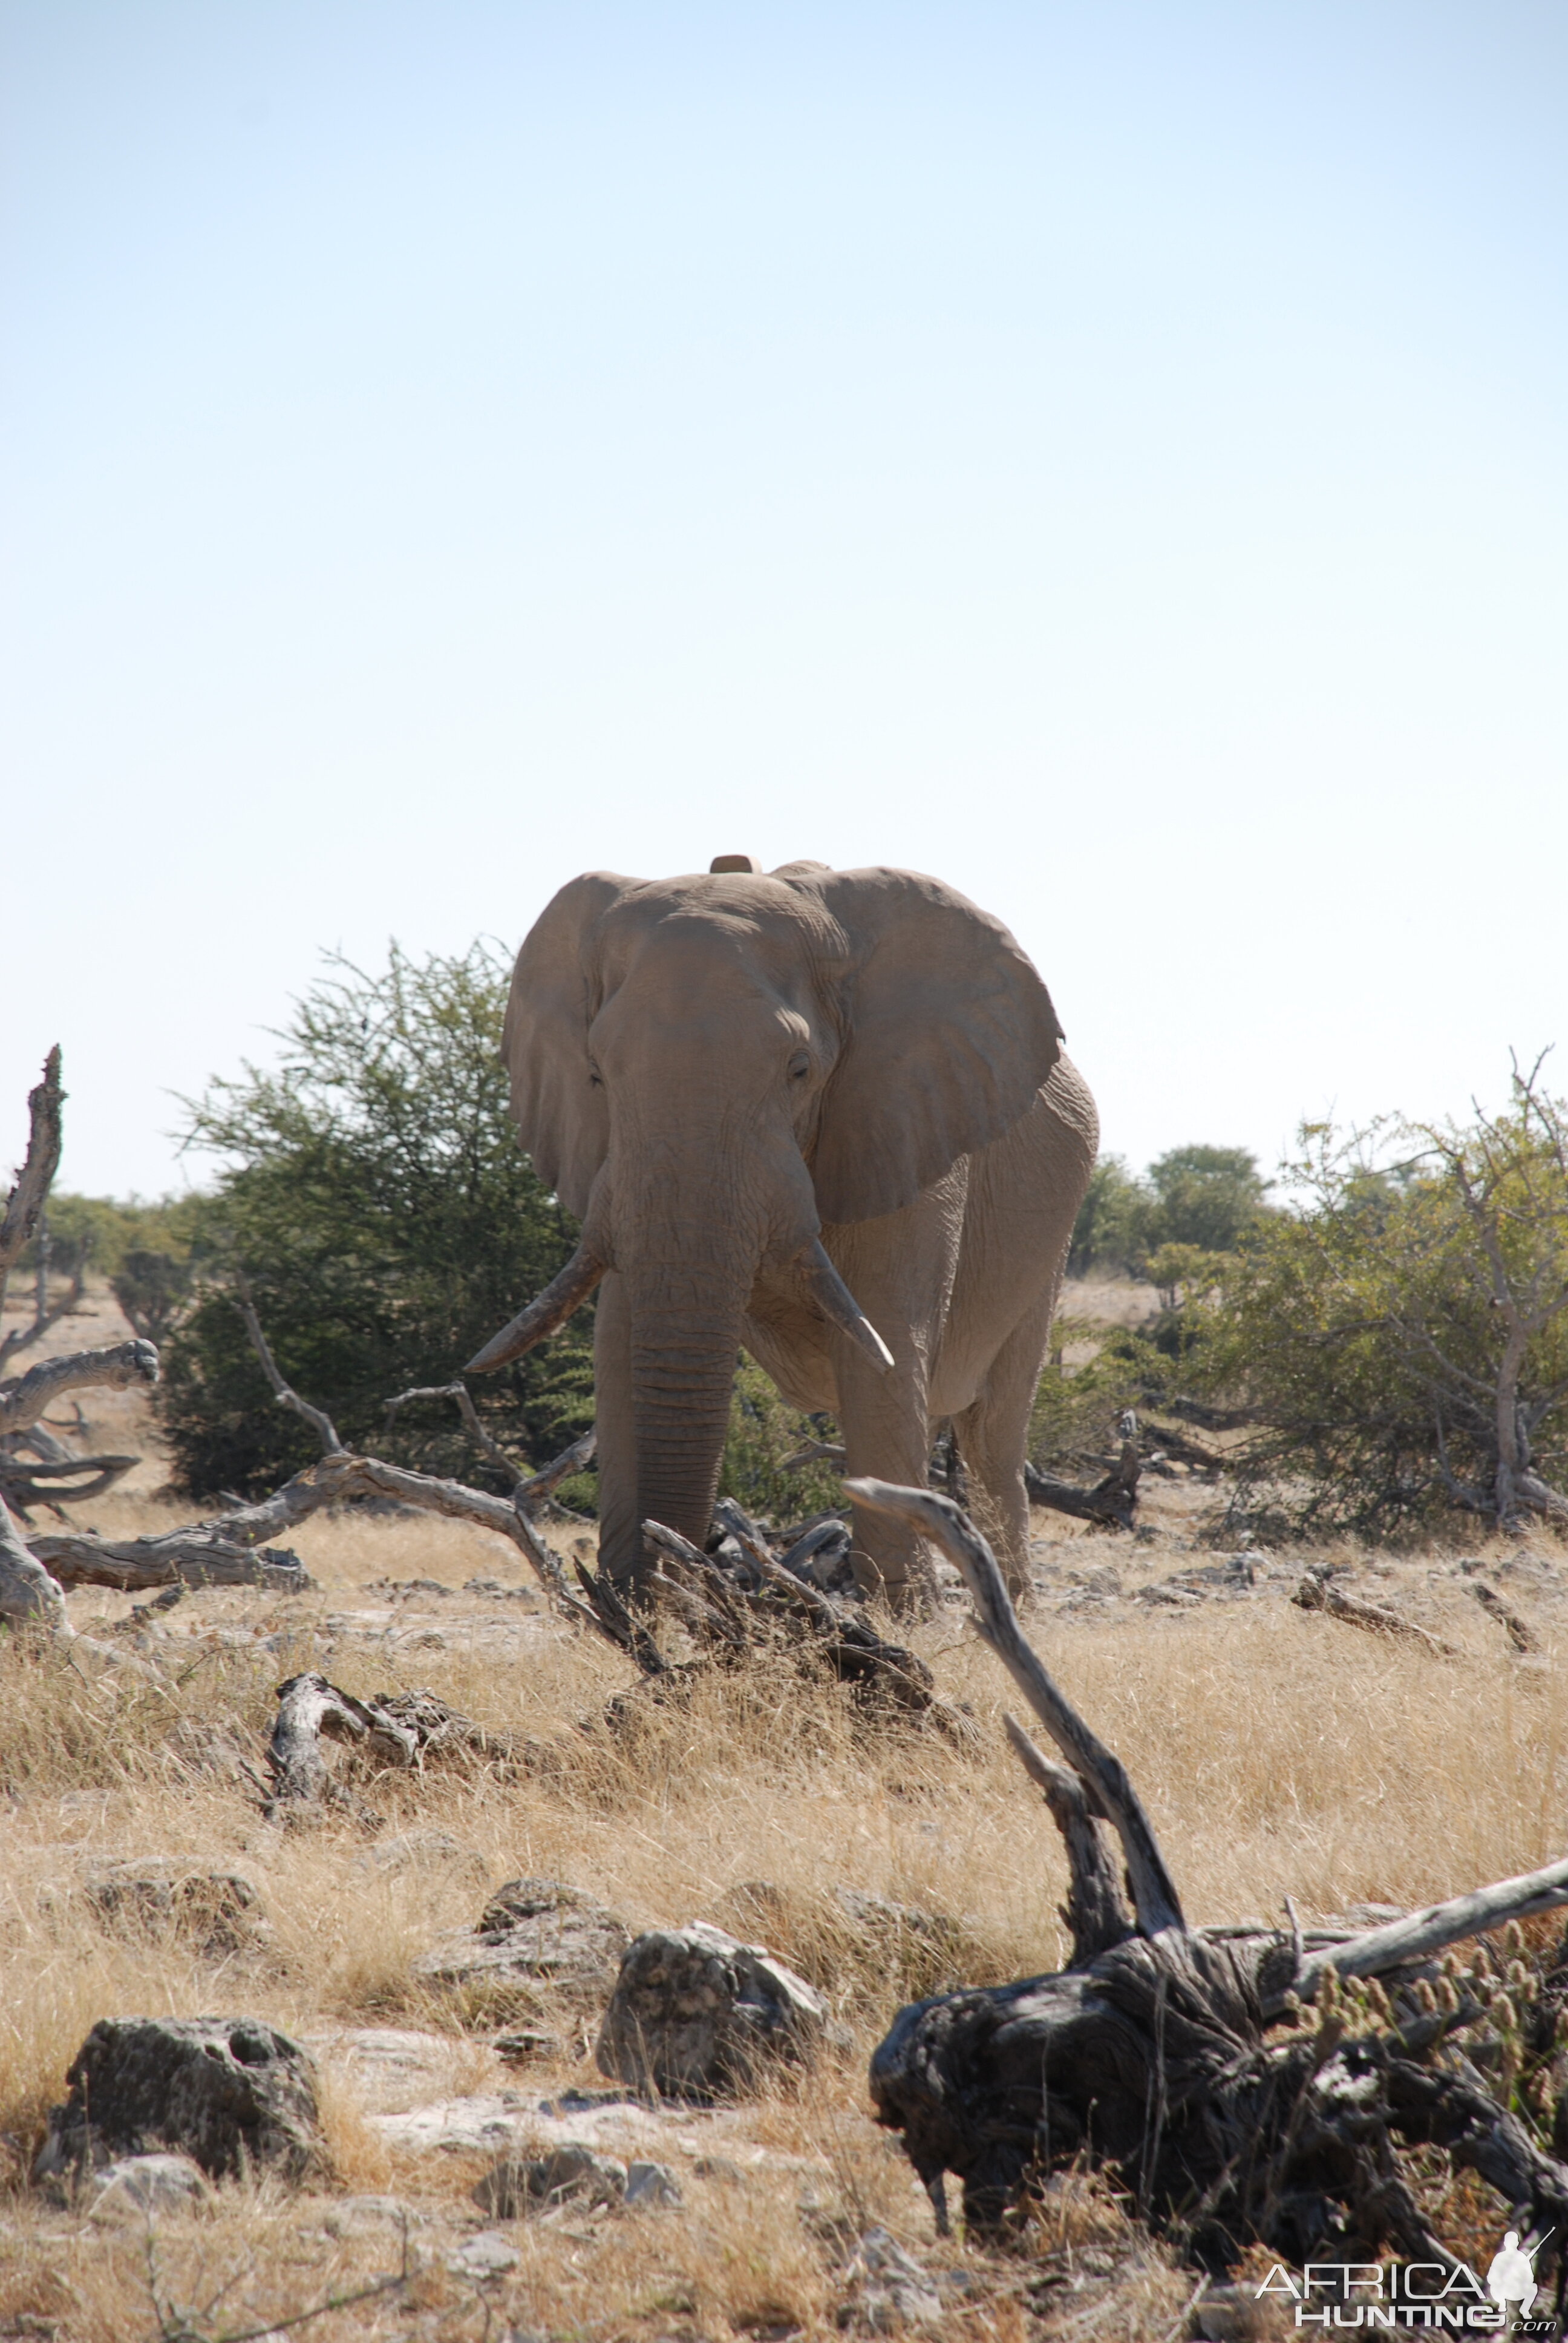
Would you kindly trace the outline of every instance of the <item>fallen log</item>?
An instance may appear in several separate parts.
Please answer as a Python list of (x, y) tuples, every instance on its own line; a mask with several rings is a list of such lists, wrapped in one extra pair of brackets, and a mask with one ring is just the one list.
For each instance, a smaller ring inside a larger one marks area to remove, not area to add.
[(1024, 1467), (1025, 1488), (1030, 1501), (1100, 1526), (1130, 1530), (1133, 1528), (1141, 1464), (1134, 1434), (1124, 1436), (1118, 1463), (1093, 1488), (1082, 1489), (1045, 1475), (1026, 1461)]
[(96, 1585), (121, 1592), (142, 1593), (174, 1584), (252, 1586), (283, 1594), (307, 1591), (313, 1584), (297, 1555), (281, 1548), (260, 1550), (224, 1538), (218, 1526), (203, 1526), (132, 1540), (106, 1540), (84, 1534), (55, 1533), (33, 1534), (29, 1541), (33, 1553), (62, 1587)]
[(1416, 1624), (1382, 1606), (1366, 1603), (1344, 1594), (1325, 1573), (1310, 1569), (1291, 1601), (1303, 1610), (1322, 1612), (1342, 1622), (1398, 1640), (1413, 1643), (1435, 1656), (1458, 1657), (1456, 1648)]
[[(966, 1578), (980, 1633), (1023, 1687), (1077, 1780), (1064, 1784), (1015, 1725), (1010, 1737), (1049, 1799), (1068, 1851), (1074, 1956), (1067, 1970), (998, 1987), (942, 1994), (902, 2008), (871, 2060), (870, 2087), (880, 2123), (897, 2131), (945, 2227), (947, 2174), (961, 2179), (967, 2219), (980, 2235), (1007, 2231), (1031, 2187), (1054, 2169), (1105, 2167), (1138, 2209), (1202, 2268), (1218, 2273), (1260, 2243), (1285, 2263), (1372, 2261), (1382, 2247), (1457, 2272), (1457, 2258), (1433, 2233), (1397, 2156), (1399, 2147), (1436, 2147), (1503, 2193), (1518, 2224), (1545, 2237), (1536, 2275), (1556, 2266), (1560, 2303), (1568, 2278), (1568, 2171), (1507, 2103), (1537, 2104), (1555, 2056), (1556, 2006), (1547, 1993), (1532, 2074), (1521, 2073), (1524, 2020), (1503, 1992), (1438, 1996), (1422, 1969), (1439, 1949), (1568, 1900), (1568, 1861), (1339, 1941), (1307, 1941), (1300, 1929), (1194, 1929), (1184, 1924), (1151, 1825), (1123, 1771), (1077, 1715), (1023, 1640), (989, 1545), (952, 1503), (929, 1492), (858, 1482), (849, 1493), (906, 1521), (940, 1545)], [(1125, 1935), (1108, 1837), (1089, 1825), (1114, 1825), (1135, 1904)], [(1490, 2026), (1502, 2094), (1494, 2094), (1462, 2044)]]

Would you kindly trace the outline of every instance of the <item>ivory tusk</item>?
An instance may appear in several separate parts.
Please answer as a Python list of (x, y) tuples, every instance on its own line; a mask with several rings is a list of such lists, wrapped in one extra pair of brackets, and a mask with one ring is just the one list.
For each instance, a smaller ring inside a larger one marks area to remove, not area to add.
[(558, 1330), (591, 1293), (606, 1273), (605, 1267), (579, 1246), (560, 1272), (538, 1296), (469, 1361), (463, 1373), (487, 1373), (513, 1362)]
[(860, 1309), (818, 1238), (798, 1254), (795, 1265), (820, 1313), (849, 1337), (882, 1373), (890, 1372), (895, 1364), (891, 1352)]

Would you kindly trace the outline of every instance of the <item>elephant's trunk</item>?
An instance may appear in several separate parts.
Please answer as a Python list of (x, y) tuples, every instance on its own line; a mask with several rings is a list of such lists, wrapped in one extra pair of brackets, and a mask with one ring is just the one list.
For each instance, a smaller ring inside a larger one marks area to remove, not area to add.
[(684, 1267), (678, 1276), (636, 1268), (627, 1277), (637, 1473), (638, 1520), (656, 1519), (701, 1547), (709, 1532), (727, 1432), (741, 1319), (755, 1265), (708, 1271)]

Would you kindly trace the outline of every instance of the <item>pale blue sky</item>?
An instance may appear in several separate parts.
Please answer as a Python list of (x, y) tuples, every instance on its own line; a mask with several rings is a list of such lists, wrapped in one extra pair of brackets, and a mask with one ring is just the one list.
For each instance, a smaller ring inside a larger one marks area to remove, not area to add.
[(585, 866), (666, 874), (730, 850), (933, 870), (1007, 918), (1042, 967), (1114, 1146), (1138, 1161), (1189, 1139), (1250, 1144), (1271, 1161), (1302, 1114), (1438, 1111), (1500, 1092), (1508, 1052), (1564, 1041), (1564, 648), (1568, 12), (1525, 0), (722, 6), (327, 0), (0, 0), (6, 617), (0, 1166), (20, 1153), (24, 1094), (54, 1039), (66, 1049), (69, 1185), (105, 1192), (178, 1184), (172, 1096), (255, 1055), (330, 945), (362, 958), (520, 936), (554, 888)]

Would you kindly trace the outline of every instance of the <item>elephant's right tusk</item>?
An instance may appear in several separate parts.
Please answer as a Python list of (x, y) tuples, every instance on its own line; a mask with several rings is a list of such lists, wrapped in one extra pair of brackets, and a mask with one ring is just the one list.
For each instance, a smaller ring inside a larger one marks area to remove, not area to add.
[(579, 1246), (558, 1275), (524, 1310), (475, 1355), (462, 1372), (467, 1373), (490, 1372), (513, 1362), (558, 1330), (591, 1293), (607, 1272), (605, 1267)]
[(818, 1238), (796, 1257), (795, 1265), (820, 1313), (847, 1334), (882, 1373), (890, 1372), (895, 1363), (891, 1352), (860, 1309)]

